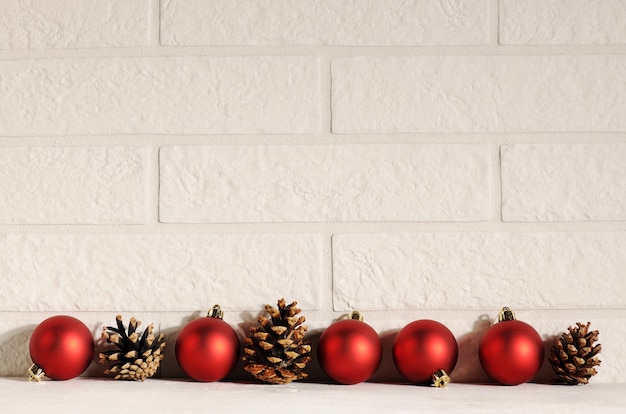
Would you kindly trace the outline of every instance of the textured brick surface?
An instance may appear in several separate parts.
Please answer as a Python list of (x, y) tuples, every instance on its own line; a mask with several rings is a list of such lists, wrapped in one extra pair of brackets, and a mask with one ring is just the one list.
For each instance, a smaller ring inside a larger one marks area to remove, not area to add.
[(261, 0), (163, 0), (161, 13), (162, 45), (264, 45), (269, 44), (286, 45), (290, 44), (369, 45), (454, 45), (485, 44), (488, 39), (489, 0), (344, 0), (340, 2), (324, 0), (291, 0), (283, 1)]
[(500, 0), (500, 43), (505, 44), (626, 44), (626, 27), (624, 23), (626, 16), (626, 0)]
[[(314, 347), (323, 329), (355, 307), (361, 310), (385, 343), (382, 366), (373, 381), (402, 382), (390, 352), (395, 333), (412, 320), (425, 318), (443, 321), (457, 337), (461, 354), (452, 381), (484, 383), (488, 380), (478, 361), (478, 343), (485, 328), (504, 304), (516, 308), (518, 318), (534, 325), (546, 343), (574, 322), (591, 320), (601, 334), (603, 363), (594, 383), (621, 382), (625, 363), (618, 347), (625, 335), (626, 167), (626, 0), (0, 0), (0, 375), (23, 375), (29, 364), (28, 339), (35, 326), (48, 316), (69, 313), (84, 321), (96, 338), (118, 313), (154, 324), (169, 338), (161, 376), (183, 377), (173, 351), (178, 330), (217, 302), (226, 310), (226, 319), (243, 337), (265, 304), (283, 297), (300, 302)], [(577, 390), (563, 391), (544, 390), (546, 399), (560, 406)], [(48, 409), (52, 413), (77, 411), (74, 398)], [(328, 381), (315, 357), (310, 370), (312, 381)], [(546, 363), (535, 381), (551, 382), (551, 372)], [(228, 378), (250, 380), (240, 365)], [(480, 406), (483, 411), (503, 412), (490, 401)], [(86, 375), (102, 375), (102, 367), (94, 363)], [(264, 393), (251, 384), (241, 396)], [(128, 395), (119, 397), (118, 406), (133, 406)], [(12, 398), (30, 404), (28, 391)], [(607, 399), (615, 388), (599, 386)], [(493, 392), (476, 385), (470, 392)], [(98, 389), (99, 381), (80, 381)], [(180, 405), (182, 394), (167, 403)]]
[(0, 62), (0, 127), (3, 134), (13, 135), (132, 133), (195, 133), (317, 132), (319, 128), (319, 68), (317, 58), (293, 57), (185, 57), (181, 58), (142, 58), (35, 60)]
[[(626, 304), (623, 293), (626, 288), (623, 271), (626, 265), (626, 232), (570, 232), (566, 233), (451, 233), (334, 235), (333, 240), (333, 288), (334, 302), (336, 310), (361, 309), (476, 308), (509, 306), (517, 308), (577, 308), (581, 306), (588, 308), (623, 308)], [(593, 289), (581, 289), (582, 282), (593, 283)]]
[(502, 168), (502, 215), (504, 220), (519, 221), (626, 220), (626, 144), (572, 144), (548, 145), (525, 145), (503, 146), (501, 150)]
[(0, 223), (24, 223), (43, 224), (66, 223), (142, 223), (146, 220), (147, 172), (146, 148), (103, 147), (81, 148), (32, 148), (0, 148)]
[(444, 57), (430, 56), (426, 57), (373, 57), (338, 59), (332, 62), (332, 81), (333, 131), (338, 133), (401, 132), (435, 131), (440, 132), (572, 131), (626, 131), (626, 118), (621, 115), (626, 112), (626, 58), (622, 56), (458, 56)]
[(30, 49), (107, 47), (148, 45), (150, 40), (150, 30), (149, 21), (151, 0), (0, 0), (0, 49)]
[(18, 311), (117, 310), (121, 309), (170, 311), (203, 309), (219, 303), (232, 309), (256, 309), (281, 297), (298, 299), (303, 307), (313, 309), (319, 308), (320, 292), (321, 241), (318, 236), (301, 234), (267, 235), (12, 235), (0, 235), (0, 282), (4, 287), (0, 292), (0, 309)]
[(349, 145), (331, 146), (245, 146), (167, 147), (161, 149), (160, 220), (166, 222), (260, 222), (283, 221), (349, 221), (484, 220), (488, 218), (490, 195), (489, 189), (490, 151), (489, 146)]

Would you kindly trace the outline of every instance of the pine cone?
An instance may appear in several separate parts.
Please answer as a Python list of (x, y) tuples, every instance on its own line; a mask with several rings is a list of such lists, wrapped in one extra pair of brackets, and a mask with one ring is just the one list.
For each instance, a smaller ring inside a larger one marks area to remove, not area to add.
[(576, 327), (568, 327), (569, 333), (563, 333), (559, 338), (556, 344), (552, 347), (549, 360), (557, 376), (557, 382), (569, 385), (587, 384), (590, 378), (597, 373), (594, 367), (600, 365), (600, 361), (596, 356), (601, 350), (601, 344), (592, 345), (598, 340), (599, 331), (589, 331), (590, 321), (585, 325), (579, 322)]
[(105, 351), (99, 354), (99, 363), (113, 362), (112, 366), (105, 370), (105, 374), (112, 373), (117, 375), (113, 379), (144, 380), (154, 375), (164, 357), (162, 353), (166, 345), (162, 334), (156, 339), (153, 333), (153, 327), (151, 323), (141, 336), (135, 331), (141, 322), (132, 317), (130, 321), (127, 334), (125, 333), (121, 315), (116, 316), (117, 328), (109, 326), (103, 328), (102, 336), (109, 343), (115, 344), (117, 348)]
[(278, 310), (267, 304), (264, 309), (269, 313), (270, 318), (261, 316), (258, 321), (261, 326), (251, 329), (251, 336), (245, 339), (244, 354), (242, 358), (244, 369), (260, 380), (275, 384), (283, 384), (305, 378), (309, 375), (302, 371), (311, 359), (310, 355), (311, 349), (311, 344), (303, 339), (308, 328), (302, 324), (305, 320), (304, 316), (296, 316), (302, 309), (296, 308), (297, 302), (286, 305), (285, 299), (279, 299), (278, 304)]

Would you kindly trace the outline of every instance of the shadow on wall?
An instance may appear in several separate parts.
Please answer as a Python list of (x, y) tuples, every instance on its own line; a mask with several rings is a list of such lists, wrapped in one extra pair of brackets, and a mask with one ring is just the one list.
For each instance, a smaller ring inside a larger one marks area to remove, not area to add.
[(30, 338), (37, 325), (31, 325), (7, 332), (0, 340), (0, 376), (4, 377), (19, 376), (23, 376), (26, 380), (28, 368), (32, 365), (29, 349)]
[(452, 382), (463, 383), (489, 383), (493, 382), (483, 369), (480, 363), (479, 356), (479, 348), (480, 342), (484, 334), (492, 325), (492, 318), (487, 315), (482, 315), (474, 322), (472, 331), (456, 339), (459, 347), (459, 354), (456, 366), (450, 376)]
[(552, 347), (556, 342), (560, 335), (549, 335), (543, 342), (545, 354), (543, 363), (541, 369), (533, 379), (532, 382), (540, 383), (545, 384), (550, 384), (555, 382), (556, 378), (555, 374), (549, 361), (549, 357)]

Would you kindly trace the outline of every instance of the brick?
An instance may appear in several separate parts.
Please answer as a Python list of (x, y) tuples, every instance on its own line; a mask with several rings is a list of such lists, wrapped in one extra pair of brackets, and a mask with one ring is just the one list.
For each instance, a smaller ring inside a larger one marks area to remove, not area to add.
[(319, 132), (319, 63), (317, 58), (299, 57), (176, 57), (172, 58), (120, 58), (5, 61), (0, 64), (0, 130), (5, 135), (41, 135), (138, 133), (185, 134), (291, 132), (300, 133)]
[(547, 144), (545, 145), (523, 145), (503, 146), (501, 150), (502, 176), (502, 218), (507, 221), (577, 221), (600, 220), (626, 220), (626, 162), (626, 144)]
[(528, 131), (542, 132), (553, 131), (626, 131), (626, 118), (621, 115), (626, 112), (626, 56), (429, 56), (425, 57), (370, 57), (335, 59), (332, 65), (332, 89), (333, 133), (407, 132), (505, 132)]
[(351, 45), (466, 45), (487, 43), (489, 36), (489, 0), (448, 1), (444, 0), (345, 0), (341, 2), (322, 0), (289, 0), (280, 2), (268, 0), (232, 0), (227, 2), (218, 0), (166, 0), (162, 2), (161, 25), (161, 37), (163, 45)]
[(144, 223), (146, 214), (147, 182), (148, 169), (146, 148), (113, 147), (71, 148), (13, 148), (5, 147), (0, 150), (0, 223), (19, 224), (65, 224)]
[(150, 44), (150, 0), (106, 0), (0, 0), (0, 49), (40, 49), (144, 46)]
[[(400, 309), (498, 308), (504, 306), (529, 309), (538, 308), (576, 309), (584, 304), (584, 308), (623, 308), (624, 302), (623, 293), (626, 289), (626, 281), (623, 277), (623, 270), (626, 266), (626, 232), (569, 232), (565, 233), (435, 233), (403, 234), (365, 234), (337, 235), (333, 237), (333, 295), (335, 310), (347, 310), (352, 308), (377, 310)], [(585, 284), (594, 286), (589, 289), (580, 288)]]
[(0, 236), (0, 283), (4, 286), (0, 293), (0, 310), (24, 311), (37, 311), (108, 310), (131, 309), (139, 311), (178, 311), (204, 309), (216, 303), (234, 310), (260, 310), (265, 303), (272, 303), (281, 297), (297, 300), (304, 309), (318, 309), (320, 300), (321, 240), (319, 236), (299, 234), (265, 235), (224, 234), (214, 235), (124, 235), (120, 234), (98, 235), (10, 234)]
[(535, 44), (539, 45), (558, 44), (626, 44), (626, 26), (623, 21), (626, 16), (626, 0), (500, 0), (500, 44)]
[(414, 221), (433, 220), (456, 221), (488, 220), (489, 216), (490, 194), (490, 147), (481, 145), (339, 145), (286, 146), (204, 146), (166, 147), (161, 149), (160, 221), (165, 222), (190, 223), (203, 222), (373, 221)]

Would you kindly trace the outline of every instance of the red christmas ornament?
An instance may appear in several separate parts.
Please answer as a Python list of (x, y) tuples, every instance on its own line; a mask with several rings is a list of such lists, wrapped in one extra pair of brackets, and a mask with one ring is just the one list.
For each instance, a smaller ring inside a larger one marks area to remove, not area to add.
[(362, 316), (356, 311), (350, 314), (349, 319), (339, 321), (333, 324), (325, 330), (320, 338), (318, 349), (318, 357), (323, 370), (335, 381), (345, 384), (354, 384), (365, 381), (371, 377), (377, 369), (381, 361), (382, 355), (382, 345), (378, 334), (368, 325), (362, 321)]
[(61, 315), (48, 318), (39, 324), (32, 334), (30, 341), (30, 353), (33, 364), (29, 370), (29, 380), (40, 381), (45, 376), (55, 380), (65, 380), (73, 378), (83, 373), (91, 363), (94, 353), (94, 347), (93, 336), (87, 327), (80, 321), (74, 317)]
[(509, 308), (505, 306), (500, 313), (498, 322), (486, 331), (479, 345), (479, 356), (482, 367), (489, 376), (504, 385), (517, 385), (528, 381), (534, 377), (540, 369), (544, 359), (544, 347), (540, 336), (535, 329), (526, 323), (516, 320), (514, 314)]
[(209, 382), (221, 380), (233, 369), (239, 357), (240, 344), (235, 332), (223, 319), (223, 312), (218, 305), (215, 305), (206, 317), (195, 320), (186, 325), (179, 334), (175, 346), (175, 352), (178, 363), (188, 376), (198, 381)]
[(445, 387), (450, 380), (448, 374), (452, 372), (456, 364), (458, 356), (458, 345), (454, 336), (448, 328), (441, 323), (431, 320), (419, 320), (408, 324), (397, 334), (393, 347), (393, 356), (396, 367), (406, 378), (415, 383), (427, 383), (432, 382), (438, 387)]

